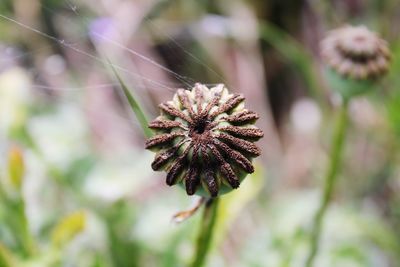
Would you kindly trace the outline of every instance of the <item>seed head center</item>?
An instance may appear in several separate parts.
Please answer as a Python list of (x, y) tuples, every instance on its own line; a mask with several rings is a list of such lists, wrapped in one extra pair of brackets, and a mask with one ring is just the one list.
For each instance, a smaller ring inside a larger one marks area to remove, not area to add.
[(194, 129), (196, 133), (200, 134), (204, 133), (204, 132), (206, 129), (207, 124), (206, 121), (202, 120), (199, 120), (197, 124), (196, 124)]
[(207, 136), (210, 129), (210, 124), (207, 118), (196, 118), (193, 122), (192, 126), (190, 127), (189, 136), (191, 137), (195, 137), (200, 138), (198, 137), (203, 137)]

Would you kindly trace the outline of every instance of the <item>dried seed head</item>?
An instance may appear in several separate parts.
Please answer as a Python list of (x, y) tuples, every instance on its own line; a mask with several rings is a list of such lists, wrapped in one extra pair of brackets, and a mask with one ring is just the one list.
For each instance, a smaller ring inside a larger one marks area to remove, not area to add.
[(340, 28), (330, 31), (325, 39), (321, 43), (321, 52), (324, 62), (331, 68), (344, 77), (351, 78), (357, 80), (362, 80), (378, 78), (387, 72), (390, 59), (390, 54), (387, 43), (386, 41), (378, 37), (376, 33), (370, 31), (364, 26), (345, 26)]
[(230, 94), (225, 86), (221, 84), (209, 89), (201, 84), (196, 84), (192, 90), (179, 89), (171, 101), (164, 103), (159, 106), (162, 112), (160, 116), (150, 123), (149, 127), (155, 131), (156, 135), (146, 141), (146, 148), (158, 151), (151, 166), (156, 171), (164, 169), (167, 173), (166, 181), (169, 186), (180, 183), (186, 188), (187, 195), (199, 194), (203, 196), (206, 191), (210, 197), (214, 197), (239, 187), (241, 181), (247, 174), (253, 172), (254, 168), (251, 162), (252, 158), (261, 154), (260, 149), (253, 143), (263, 136), (263, 132), (252, 124), (259, 118), (256, 113), (244, 109), (244, 97), (239, 94)]

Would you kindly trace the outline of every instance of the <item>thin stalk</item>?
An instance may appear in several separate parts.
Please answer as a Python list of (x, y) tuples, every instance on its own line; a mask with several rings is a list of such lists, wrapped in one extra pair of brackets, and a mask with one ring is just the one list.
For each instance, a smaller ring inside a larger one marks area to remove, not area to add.
[(35, 255), (36, 251), (36, 248), (34, 240), (30, 232), (29, 228), (29, 224), (25, 211), (25, 205), (24, 201), (20, 198), (18, 205), (17, 203), (18, 216), (19, 216), (20, 232), (21, 242), (26, 255), (31, 256)]
[(308, 267), (312, 267), (314, 263), (315, 257), (318, 252), (320, 237), (322, 231), (323, 223), (324, 216), (328, 207), (333, 191), (336, 181), (337, 175), (340, 169), (344, 142), (348, 121), (348, 101), (349, 100), (345, 99), (342, 104), (340, 112), (337, 119), (336, 127), (334, 135), (332, 140), (330, 160), (326, 175), (324, 181), (325, 181), (323, 194), (320, 201), (320, 205), (314, 217), (313, 222), (313, 226), (311, 234), (311, 246), (310, 250), (305, 266)]
[[(21, 195), (16, 196), (15, 198), (11, 199), (7, 196), (0, 184), (0, 202), (4, 204), (6, 211), (10, 215), (5, 219), (8, 225), (12, 230), (15, 235), (17, 245), (23, 252), (25, 256), (31, 256), (36, 254), (36, 248), (34, 240), (29, 230), (29, 223), (25, 211), (25, 203)], [(3, 256), (5, 255), (3, 246), (0, 242), (0, 263), (5, 260)]]
[(191, 267), (200, 267), (204, 266), (211, 242), (217, 215), (218, 204), (219, 198), (214, 198), (209, 200), (208, 200), (205, 206), (198, 236), (196, 247), (196, 251), (194, 257), (193, 264), (192, 262)]

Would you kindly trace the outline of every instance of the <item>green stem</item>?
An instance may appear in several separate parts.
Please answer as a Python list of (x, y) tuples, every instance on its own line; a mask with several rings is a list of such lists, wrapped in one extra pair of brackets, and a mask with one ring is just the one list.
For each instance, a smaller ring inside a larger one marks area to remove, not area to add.
[(200, 267), (204, 266), (206, 259), (210, 246), (217, 215), (218, 204), (219, 198), (214, 198), (207, 201), (203, 214), (203, 217), (201, 223), (196, 246), (196, 253), (191, 267)]
[(21, 239), (23, 248), (24, 248), (25, 254), (29, 257), (33, 256), (36, 252), (36, 248), (34, 240), (30, 232), (29, 228), (29, 224), (28, 220), (26, 216), (25, 204), (23, 198), (19, 199), (18, 208), (18, 212), (20, 227), (21, 227), (20, 232)]
[[(0, 183), (0, 202), (3, 203), (7, 213), (9, 214), (6, 218), (6, 222), (16, 236), (15, 235), (17, 245), (23, 252), (26, 257), (31, 256), (35, 254), (36, 250), (34, 239), (29, 230), (29, 223), (25, 211), (25, 203), (21, 195), (16, 196), (12, 199), (8, 197), (2, 188)], [(0, 264), (2, 258), (0, 254)], [(0, 245), (0, 249), (5, 250), (1, 248), (1, 242)]]
[(342, 105), (337, 122), (335, 132), (332, 140), (330, 160), (326, 175), (324, 180), (325, 182), (323, 194), (321, 198), (320, 205), (315, 215), (313, 222), (313, 226), (311, 236), (311, 246), (310, 250), (305, 266), (308, 267), (312, 267), (316, 256), (318, 251), (321, 232), (322, 232), (323, 220), (332, 195), (338, 173), (341, 166), (341, 162), (343, 147), (345, 136), (348, 120), (348, 116), (347, 112), (348, 108), (348, 103), (349, 101), (345, 99)]

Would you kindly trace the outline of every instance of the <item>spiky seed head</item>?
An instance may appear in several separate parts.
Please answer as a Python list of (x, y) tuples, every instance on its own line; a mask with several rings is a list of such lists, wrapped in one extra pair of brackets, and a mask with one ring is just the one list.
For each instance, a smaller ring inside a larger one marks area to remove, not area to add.
[(210, 88), (198, 83), (190, 90), (178, 89), (172, 100), (160, 105), (161, 115), (148, 125), (157, 134), (146, 141), (146, 148), (156, 152), (155, 158), (152, 164), (153, 170), (158, 171), (163, 170), (167, 172), (166, 183), (169, 185), (180, 184), (184, 186), (188, 195), (199, 194), (199, 195), (215, 197), (239, 187), (240, 183), (248, 173), (253, 173), (252, 159), (260, 155), (261, 150), (253, 143), (263, 136), (263, 132), (253, 125), (258, 118), (257, 114), (244, 108), (244, 97), (240, 94), (231, 94), (223, 84)]
[(323, 41), (321, 43), (321, 52), (322, 58), (327, 65), (339, 74), (348, 78), (359, 80), (372, 79), (381, 77), (387, 72), (390, 60), (390, 53), (387, 42), (379, 37), (377, 34), (371, 31), (364, 26), (350, 26), (348, 25), (343, 27), (330, 31)]
[(345, 26), (329, 32), (326, 37), (321, 43), (321, 53), (323, 61), (327, 67), (325, 73), (331, 88), (340, 93), (343, 98), (348, 99), (357, 95), (363, 94), (374, 88), (388, 70), (390, 61), (390, 52), (387, 43), (375, 33), (370, 31), (364, 26)]

